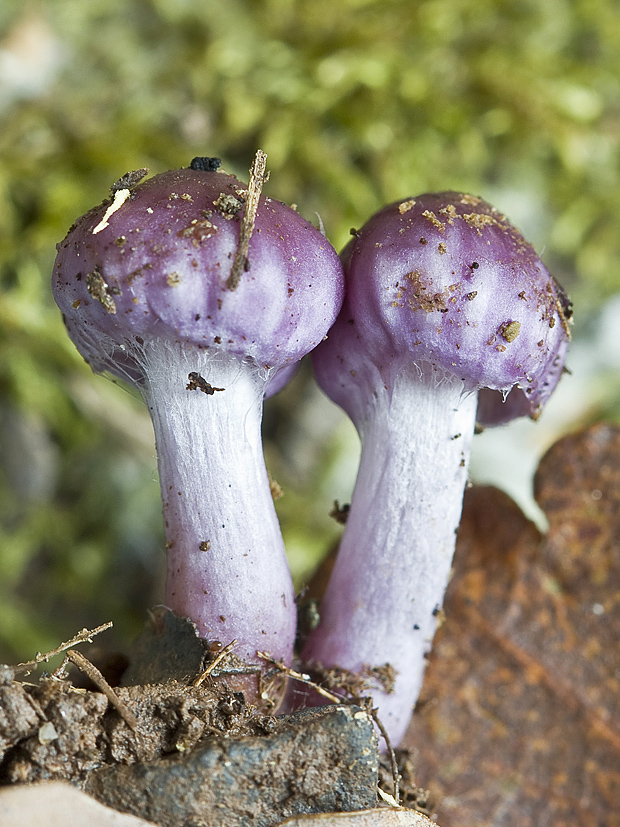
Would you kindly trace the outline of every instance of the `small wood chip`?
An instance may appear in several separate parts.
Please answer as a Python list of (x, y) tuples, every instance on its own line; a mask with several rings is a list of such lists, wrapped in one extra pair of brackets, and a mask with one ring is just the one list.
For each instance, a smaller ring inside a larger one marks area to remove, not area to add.
[(138, 721), (134, 714), (120, 698), (108, 683), (102, 674), (86, 657), (76, 650), (69, 650), (66, 654), (66, 660), (71, 662), (87, 676), (108, 699), (128, 725), (133, 731), (137, 731), (138, 727)]
[(250, 265), (248, 256), (250, 241), (253, 233), (260, 196), (263, 184), (267, 181), (269, 176), (265, 172), (267, 155), (261, 150), (257, 150), (250, 172), (250, 178), (248, 188), (247, 199), (244, 214), (241, 222), (239, 240), (229, 278), (226, 283), (227, 288), (232, 291), (236, 289), (240, 281), (242, 274), (248, 270)]

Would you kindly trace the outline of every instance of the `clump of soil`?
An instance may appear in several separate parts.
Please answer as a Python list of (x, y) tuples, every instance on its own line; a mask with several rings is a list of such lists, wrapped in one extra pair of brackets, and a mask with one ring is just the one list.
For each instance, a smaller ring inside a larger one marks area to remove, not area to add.
[[(112, 625), (107, 624), (92, 631), (84, 630), (72, 640), (24, 665), (0, 667), (0, 784), (27, 783), (45, 780), (66, 780), (81, 786), (90, 772), (103, 766), (149, 762), (164, 756), (185, 753), (202, 740), (219, 737), (243, 737), (270, 734), (279, 726), (273, 713), (280, 688), (276, 676), (266, 681), (260, 668), (245, 664), (235, 656), (233, 644), (225, 647), (199, 638), (193, 623), (166, 610), (154, 610), (143, 633), (135, 643), (123, 673), (109, 668), (111, 658), (103, 659), (105, 675), (75, 647)], [(64, 653), (63, 663), (51, 673), (43, 673), (37, 684), (17, 679), (19, 675), (32, 673), (37, 665), (60, 653)], [(245, 681), (257, 703), (246, 703), (245, 694), (237, 689), (239, 680)]]
[(165, 755), (184, 753), (200, 741), (213, 736), (239, 737), (271, 733), (275, 725), (275, 717), (261, 714), (255, 707), (246, 705), (242, 693), (230, 691), (226, 684), (213, 683), (206, 687), (189, 686), (173, 681), (164, 684), (115, 688), (115, 693), (123, 706), (135, 716), (132, 728), (102, 692), (75, 688), (69, 681), (49, 677), (32, 686), (11, 679), (0, 688), (0, 784), (62, 779), (81, 784), (90, 772), (105, 765), (148, 762)]

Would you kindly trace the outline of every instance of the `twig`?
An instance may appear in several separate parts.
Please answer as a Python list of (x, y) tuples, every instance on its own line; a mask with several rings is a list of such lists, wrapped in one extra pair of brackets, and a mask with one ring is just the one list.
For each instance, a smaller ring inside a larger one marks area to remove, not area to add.
[(114, 691), (102, 674), (86, 657), (76, 650), (70, 650), (66, 654), (64, 663), (70, 661), (87, 676), (108, 699), (112, 705), (116, 708), (119, 714), (131, 729), (135, 732), (138, 728), (138, 720), (134, 714)]
[(348, 699), (325, 689), (311, 679), (309, 675), (302, 673), (296, 671), (287, 666), (283, 662), (273, 658), (266, 652), (257, 651), (257, 656), (273, 664), (279, 668), (281, 672), (291, 678), (299, 681), (309, 686), (327, 699), (335, 703), (351, 703)]
[(390, 760), (390, 766), (392, 774), (393, 786), (393, 798), (395, 802), (395, 806), (400, 806), (400, 776), (395, 752), (386, 730), (384, 726), (378, 717), (376, 709), (371, 708), (370, 713), (372, 718), (384, 739)]
[(215, 668), (233, 649), (236, 645), (238, 641), (234, 638), (230, 643), (223, 647), (221, 651), (217, 655), (212, 662), (208, 664), (204, 671), (195, 680), (193, 685), (196, 687), (200, 686), (208, 676), (212, 673)]
[(38, 653), (33, 660), (21, 663), (12, 667), (14, 674), (18, 674), (22, 672), (29, 672), (42, 662), (47, 662), (53, 657), (75, 646), (85, 642), (92, 642), (92, 638), (97, 635), (113, 626), (113, 622), (108, 622), (92, 630), (84, 629), (67, 642), (62, 643), (56, 648), (45, 653)]
[(226, 285), (229, 290), (234, 291), (237, 287), (243, 273), (249, 269), (249, 245), (254, 229), (259, 200), (263, 184), (269, 177), (265, 173), (267, 155), (261, 150), (257, 150), (250, 172), (246, 205), (240, 228), (239, 240), (232, 266)]

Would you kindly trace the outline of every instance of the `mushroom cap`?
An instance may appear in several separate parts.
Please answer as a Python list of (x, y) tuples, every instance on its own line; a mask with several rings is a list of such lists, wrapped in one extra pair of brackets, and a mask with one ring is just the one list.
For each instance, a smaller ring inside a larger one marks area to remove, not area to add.
[(348, 296), (328, 339), (312, 356), (317, 377), (324, 390), (350, 413), (357, 403), (350, 393), (357, 374), (369, 371), (369, 364), (379, 371), (388, 385), (391, 370), (406, 362), (428, 363), (463, 380), (466, 390), (492, 389), (505, 396), (515, 387), (508, 406), (486, 405), (483, 424), (494, 424), (525, 414), (536, 417), (560, 378), (569, 335), (570, 302), (531, 246), (500, 212), (478, 197), (454, 192), (423, 195), (391, 204), (376, 213), (353, 238), (342, 253)]
[(134, 358), (135, 346), (151, 337), (161, 337), (248, 357), (264, 368), (278, 369), (295, 362), (322, 340), (335, 318), (344, 297), (342, 267), (334, 249), (323, 235), (300, 215), (281, 202), (261, 195), (248, 251), (249, 266), (234, 290), (227, 286), (239, 238), (247, 188), (233, 176), (221, 172), (189, 168), (161, 173), (123, 192), (124, 200), (110, 215), (111, 197), (78, 219), (59, 246), (53, 274), (53, 291), (71, 338), (92, 368), (139, 380), (142, 370)]

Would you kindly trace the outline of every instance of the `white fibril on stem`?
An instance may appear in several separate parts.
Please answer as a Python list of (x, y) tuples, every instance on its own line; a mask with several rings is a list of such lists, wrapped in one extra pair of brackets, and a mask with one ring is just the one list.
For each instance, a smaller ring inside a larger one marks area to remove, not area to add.
[(153, 420), (156, 442), (166, 537), (168, 569), (166, 603), (177, 615), (191, 617), (201, 637), (226, 643), (238, 637), (237, 655), (254, 662), (257, 650), (267, 650), (277, 658), (288, 659), (295, 632), (294, 593), (263, 456), (261, 436), (262, 402), (269, 372), (253, 363), (228, 354), (185, 347), (157, 338), (143, 346), (144, 379), (143, 394)]
[(463, 382), (429, 366), (403, 365), (395, 375), (389, 390), (378, 373), (372, 402), (363, 421), (357, 423), (362, 441), (360, 468), (342, 541), (321, 609), (321, 624), (325, 632), (314, 649), (311, 639), (303, 654), (307, 660), (334, 663), (356, 672), (389, 664), (396, 673), (393, 689), (387, 693), (378, 684), (370, 690), (379, 707), (382, 720), (396, 743), (403, 735), (421, 686), (426, 662), (449, 577), (460, 515), (476, 413), (477, 393), (464, 391)]

